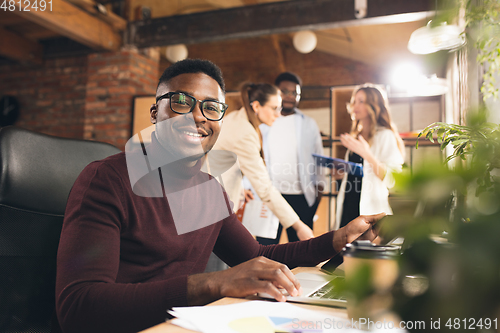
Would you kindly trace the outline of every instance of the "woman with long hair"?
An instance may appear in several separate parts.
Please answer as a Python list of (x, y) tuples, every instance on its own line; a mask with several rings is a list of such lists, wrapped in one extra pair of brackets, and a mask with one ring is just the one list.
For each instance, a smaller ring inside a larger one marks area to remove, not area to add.
[(354, 162), (363, 164), (363, 177), (352, 175), (347, 172), (338, 172), (337, 178), (343, 177), (337, 199), (336, 228), (342, 227), (350, 221), (360, 215), (379, 213), (384, 212), (388, 214), (393, 214), (388, 201), (389, 190), (394, 184), (392, 173), (401, 171), (404, 160), (404, 144), (400, 137), (394, 124), (392, 124), (387, 99), (382, 91), (372, 84), (365, 84), (354, 89), (348, 108), (352, 121), (351, 133), (340, 135), (341, 143), (348, 149), (345, 159)]
[[(258, 126), (263, 123), (270, 126), (280, 114), (282, 104), (279, 88), (266, 83), (244, 83), (240, 90), (243, 106), (240, 110), (231, 112), (224, 117), (222, 129), (214, 149), (231, 151), (237, 155), (241, 171), (250, 182), (257, 195), (278, 218), (284, 228), (293, 227), (300, 240), (305, 240), (313, 237), (312, 230), (304, 223), (300, 219), (293, 209), (282, 196), (280, 192), (273, 186), (263, 159), (262, 144), (262, 135)], [(243, 190), (242, 183), (233, 179), (224, 179), (224, 187), (236, 210)]]

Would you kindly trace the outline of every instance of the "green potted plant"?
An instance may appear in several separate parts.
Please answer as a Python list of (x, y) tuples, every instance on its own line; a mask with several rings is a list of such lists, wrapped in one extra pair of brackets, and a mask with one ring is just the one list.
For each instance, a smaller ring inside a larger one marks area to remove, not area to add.
[[(486, 122), (487, 115), (484, 109), (474, 113), (470, 113), (465, 126), (442, 123), (435, 123), (424, 129), (419, 136), (432, 141), (437, 140), (443, 150), (450, 146), (453, 150), (444, 163), (430, 164), (423, 168), (396, 176), (400, 195), (418, 204), (420, 210), (416, 216), (412, 210), (398, 217), (397, 231), (411, 246), (405, 250), (400, 260), (400, 279), (394, 291), (394, 310), (405, 322), (420, 322), (428, 327), (464, 331), (470, 329), (490, 331), (498, 331), (500, 316), (500, 175), (500, 125)], [(416, 288), (407, 283), (416, 276), (426, 282)], [(448, 165), (449, 161), (455, 161), (453, 168)]]
[[(441, 123), (431, 124), (420, 133), (419, 140), (426, 139), (438, 143), (447, 156), (444, 160), (425, 163), (423, 167), (406, 171), (396, 176), (397, 195), (405, 200), (398, 200), (392, 208), (399, 213), (393, 217), (393, 233), (405, 237), (404, 250), (398, 261), (399, 277), (392, 291), (392, 310), (402, 322), (413, 324), (403, 327), (411, 331), (424, 331), (435, 330), (500, 332), (500, 125), (488, 122), (488, 113), (483, 107), (476, 111), (467, 113), (465, 125)], [(452, 8), (441, 12), (434, 20), (451, 22), (458, 17), (464, 19), (469, 45), (478, 51), (477, 63), (483, 67), (481, 92), (484, 99), (497, 96), (498, 92), (495, 77), (500, 67), (500, 2), (496, 0), (442, 0), (440, 8)], [(346, 289), (356, 295), (359, 300), (368, 300), (375, 292), (370, 286), (370, 271), (366, 268), (347, 284)]]

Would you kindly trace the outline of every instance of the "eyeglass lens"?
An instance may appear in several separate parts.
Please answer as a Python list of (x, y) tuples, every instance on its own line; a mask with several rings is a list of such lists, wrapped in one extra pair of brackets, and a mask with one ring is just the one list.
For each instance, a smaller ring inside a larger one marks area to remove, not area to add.
[[(171, 97), (171, 106), (174, 111), (180, 113), (189, 113), (194, 107), (197, 100), (189, 96), (179, 93), (174, 93)], [(214, 120), (219, 120), (224, 112), (225, 108), (224, 104), (214, 101), (203, 101), (201, 106), (203, 113), (207, 119)]]
[(298, 96), (299, 94), (295, 91), (284, 90), (286, 89), (280, 91), (283, 93), (281, 94), (286, 95), (290, 95), (294, 97)]

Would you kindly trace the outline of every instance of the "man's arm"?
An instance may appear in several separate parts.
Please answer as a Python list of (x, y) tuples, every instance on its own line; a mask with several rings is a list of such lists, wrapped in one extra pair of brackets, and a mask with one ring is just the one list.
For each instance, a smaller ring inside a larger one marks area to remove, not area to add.
[[(122, 242), (121, 233), (128, 218), (119, 178), (104, 166), (100, 168), (95, 163), (86, 168), (73, 187), (68, 202), (58, 252), (56, 288), (56, 308), (57, 316), (63, 332), (81, 333), (94, 332), (136, 332), (164, 321), (167, 315), (166, 311), (169, 307), (186, 305), (187, 275), (178, 274), (162, 280), (136, 274), (135, 280), (149, 280), (142, 283), (133, 283), (129, 281), (117, 281), (118, 272), (124, 269), (120, 264)], [(134, 256), (139, 259), (144, 255), (142, 246), (138, 243)], [(158, 263), (150, 262), (149, 267)]]
[[(219, 236), (213, 251), (222, 259), (234, 267), (224, 272), (201, 274), (192, 274), (193, 268), (176, 266), (177, 255), (172, 252), (172, 262), (165, 266), (159, 265), (156, 270), (140, 271), (129, 271), (124, 275), (123, 270), (139, 269), (139, 265), (130, 265), (126, 262), (121, 262), (123, 246), (128, 241), (120, 235), (127, 229), (125, 225), (129, 215), (127, 202), (122, 191), (119, 178), (108, 171), (105, 176), (93, 176), (102, 171), (92, 166), (86, 169), (84, 180), (77, 180), (70, 195), (58, 253), (56, 292), (56, 306), (57, 316), (64, 332), (135, 332), (164, 321), (168, 307), (201, 304), (226, 296), (242, 297), (262, 291), (270, 293), (280, 299), (276, 286), (283, 286), (291, 293), (300, 289), (287, 267), (313, 265), (330, 257), (338, 251), (349, 238), (332, 232), (308, 241), (266, 247), (258, 244), (236, 218), (234, 214), (213, 228), (208, 238)], [(129, 262), (134, 260), (150, 268), (158, 265), (157, 258), (146, 262), (141, 259), (145, 245), (135, 241), (128, 256)], [(172, 267), (176, 268), (174, 273), (166, 275), (161, 272)], [(210, 251), (212, 245), (207, 243), (199, 249)], [(186, 234), (169, 239), (173, 242), (180, 237), (190, 237)], [(148, 219), (148, 231), (155, 221)], [(121, 281), (118, 276), (128, 276), (127, 281)], [(169, 243), (161, 236), (162, 244)], [(367, 228), (366, 224), (359, 229)]]
[(260, 256), (223, 271), (192, 275), (188, 277), (188, 283), (187, 287), (188, 293), (187, 297), (189, 305), (202, 305), (223, 297), (244, 297), (262, 292), (266, 292), (280, 302), (287, 300), (277, 288), (280, 286), (287, 290), (291, 295), (296, 296), (301, 293), (301, 289), (300, 284), (288, 267), (285, 265), (262, 256)]
[[(192, 275), (188, 277), (187, 297), (189, 305), (198, 305), (207, 303), (223, 297), (244, 297), (261, 292), (269, 293), (279, 301), (286, 301), (278, 287), (284, 288), (292, 295), (300, 294), (302, 288), (289, 268), (297, 266), (313, 266), (330, 258), (341, 250), (346, 244), (355, 240), (363, 234), (363, 239), (374, 240), (378, 233), (371, 227), (386, 214), (367, 216), (361, 216), (352, 221), (346, 226), (340, 229), (306, 241), (275, 245), (264, 246), (257, 243), (240, 223), (234, 223), (229, 219), (222, 229), (214, 251), (220, 257), (230, 264), (239, 259), (244, 262), (224, 271)], [(228, 238), (227, 233), (231, 233), (232, 237)]]

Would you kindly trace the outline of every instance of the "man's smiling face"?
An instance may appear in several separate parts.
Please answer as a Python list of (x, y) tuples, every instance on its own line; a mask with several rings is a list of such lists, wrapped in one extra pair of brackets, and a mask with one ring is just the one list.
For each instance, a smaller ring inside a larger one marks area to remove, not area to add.
[[(157, 138), (164, 148), (171, 152), (178, 158), (189, 158), (195, 161), (212, 149), (220, 133), (222, 121), (212, 121), (205, 118), (200, 109), (201, 105), (198, 101), (192, 113), (184, 114), (179, 114), (172, 111), (170, 107), (170, 101), (167, 97), (158, 101), (156, 108), (151, 107), (151, 123), (157, 123)], [(203, 73), (186, 73), (174, 77), (166, 83), (160, 85), (157, 90), (156, 97), (161, 96), (169, 92), (180, 92), (188, 94), (194, 97), (198, 100), (204, 100), (209, 99), (224, 102), (224, 94), (218, 83), (211, 77)]]

